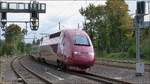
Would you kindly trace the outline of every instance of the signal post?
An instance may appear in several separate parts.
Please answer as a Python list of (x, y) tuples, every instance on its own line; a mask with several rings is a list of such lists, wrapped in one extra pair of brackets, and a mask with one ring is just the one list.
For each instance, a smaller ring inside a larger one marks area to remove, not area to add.
[[(34, 0), (29, 3), (22, 3), (18, 2), (20, 3), (14, 2), (1, 2), (0, 0), (0, 11), (1, 15), (0, 20), (1, 28), (3, 28), (3, 31), (6, 26), (7, 22), (10, 22), (8, 21), (7, 20), (7, 13), (29, 13), (30, 15), (30, 22), (29, 20), (31, 30), (35, 30), (34, 31), (38, 30), (39, 26), (39, 13), (45, 13), (46, 11), (46, 4), (44, 3), (40, 3), (35, 0)], [(18, 21), (13, 21), (16, 22), (20, 22)], [(24, 21), (25, 23), (28, 21)]]

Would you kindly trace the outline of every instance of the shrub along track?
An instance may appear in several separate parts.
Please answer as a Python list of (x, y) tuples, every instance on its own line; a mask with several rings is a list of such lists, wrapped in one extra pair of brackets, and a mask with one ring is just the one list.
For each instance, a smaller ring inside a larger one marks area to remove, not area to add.
[[(122, 68), (129, 69), (133, 69), (131, 70), (135, 69), (135, 63), (131, 62), (124, 60), (126, 61), (121, 61), (117, 60), (119, 61), (106, 60), (102, 59), (98, 59), (95, 64), (100, 65), (109, 66), (107, 67), (111, 66), (110, 67)], [(145, 65), (145, 70), (146, 72), (150, 72), (150, 64), (145, 64), (144, 67)]]

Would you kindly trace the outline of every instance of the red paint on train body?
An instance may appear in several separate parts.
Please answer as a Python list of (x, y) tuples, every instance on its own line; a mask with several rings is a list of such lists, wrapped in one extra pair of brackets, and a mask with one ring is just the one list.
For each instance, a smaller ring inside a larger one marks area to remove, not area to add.
[(62, 62), (64, 65), (68, 66), (72, 66), (77, 67), (82, 69), (86, 69), (91, 67), (91, 65), (92, 67), (95, 61), (94, 51), (93, 46), (89, 37), (84, 31), (80, 30), (64, 30), (62, 34), (60, 36), (60, 40), (58, 44), (58, 47), (57, 54), (59, 57), (59, 59), (58, 60)]
[[(87, 33), (82, 30), (74, 29), (66, 29), (68, 30), (63, 30), (59, 32), (43, 37), (41, 42), (37, 51), (40, 54), (38, 55), (33, 55), (33, 56), (35, 59), (44, 60), (48, 63), (54, 62), (55, 60), (55, 62), (57, 61), (58, 66), (73, 67), (78, 68), (84, 70), (88, 69), (89, 68), (94, 65), (95, 59), (94, 51), (92, 43)], [(51, 52), (52, 48), (53, 50), (53, 52), (57, 55), (52, 55)], [(37, 49), (36, 47), (34, 50)]]

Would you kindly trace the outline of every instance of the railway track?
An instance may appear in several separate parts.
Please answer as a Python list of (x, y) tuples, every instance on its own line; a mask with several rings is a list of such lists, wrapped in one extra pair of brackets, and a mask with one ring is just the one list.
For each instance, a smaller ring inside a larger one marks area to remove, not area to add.
[(68, 73), (74, 74), (78, 76), (86, 78), (92, 80), (99, 82), (101, 82), (105, 84), (132, 84), (132, 83), (127, 81), (121, 80), (116, 79), (104, 76), (97, 75), (92, 73), (85, 72), (75, 71), (71, 71)]
[[(88, 73), (84, 72), (71, 70), (66, 70), (63, 72), (67, 73), (81, 77), (91, 80), (96, 81), (102, 84), (131, 84), (133, 83), (122, 80), (112, 78), (104, 76), (97, 75), (93, 73), (90, 73), (86, 72)], [(51, 67), (51, 68), (55, 69), (58, 67), (56, 65), (52, 64), (47, 64), (52, 66)]]
[[(84, 72), (71, 70), (66, 70), (63, 72), (67, 73), (81, 77), (91, 80), (96, 81), (102, 84), (131, 84), (133, 83), (123, 80), (121, 80), (109, 77), (98, 75), (97, 75), (93, 73)], [(48, 64), (51, 65), (51, 68), (56, 69), (57, 67), (57, 66), (53, 64)]]
[(15, 58), (11, 63), (12, 70), (14, 71), (18, 78), (18, 82), (22, 82), (24, 84), (53, 84), (48, 80), (43, 78), (34, 72), (26, 68), (22, 65), (20, 59), (22, 58)]
[[(51, 81), (48, 80), (41, 75), (33, 71), (25, 65), (23, 65), (25, 64), (21, 62), (21, 58), (16, 58), (12, 61), (11, 65), (15, 73), (17, 74), (19, 81), (21, 81), (26, 84), (33, 84), (34, 81), (34, 84), (52, 84)], [(98, 75), (97, 75), (93, 73), (84, 72), (78, 71), (68, 70), (64, 72), (67, 73), (81, 77), (91, 80), (99, 82), (103, 84), (131, 84), (133, 83), (123, 80), (121, 80), (109, 77)], [(52, 68), (56, 69), (56, 66), (52, 66)]]
[[(81, 71), (69, 70), (68, 69), (64, 71), (63, 72), (67, 73), (81, 77), (91, 80), (99, 82), (101, 84), (134, 84), (132, 82), (124, 81), (126, 80), (121, 80), (109, 77), (98, 75), (97, 75), (93, 73), (83, 72)], [(53, 64), (48, 64), (51, 65), (51, 68), (56, 69), (57, 67), (57, 66)]]

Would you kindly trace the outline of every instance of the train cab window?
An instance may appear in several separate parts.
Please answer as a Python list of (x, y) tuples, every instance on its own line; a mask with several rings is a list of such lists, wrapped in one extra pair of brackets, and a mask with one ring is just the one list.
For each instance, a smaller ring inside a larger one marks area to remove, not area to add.
[(81, 45), (90, 46), (90, 44), (88, 38), (86, 36), (76, 35), (74, 38), (74, 44), (77, 45)]

